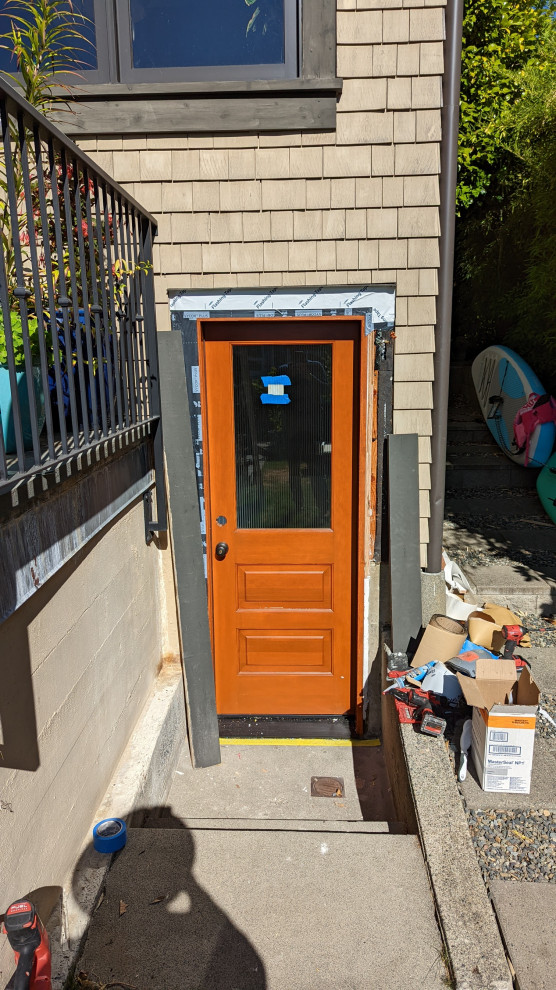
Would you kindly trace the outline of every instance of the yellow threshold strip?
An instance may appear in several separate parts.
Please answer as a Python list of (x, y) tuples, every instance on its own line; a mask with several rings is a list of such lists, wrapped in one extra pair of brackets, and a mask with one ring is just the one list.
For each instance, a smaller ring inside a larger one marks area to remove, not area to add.
[(220, 745), (247, 746), (272, 746), (339, 747), (376, 747), (381, 745), (380, 740), (376, 739), (353, 740), (345, 739), (307, 739), (303, 738), (297, 739), (281, 738), (283, 739), (258, 738), (220, 738)]

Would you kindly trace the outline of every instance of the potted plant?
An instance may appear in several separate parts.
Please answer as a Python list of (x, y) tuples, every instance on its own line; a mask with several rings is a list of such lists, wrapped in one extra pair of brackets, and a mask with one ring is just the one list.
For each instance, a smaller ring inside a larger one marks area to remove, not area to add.
[[(19, 313), (11, 311), (10, 316), (17, 389), (24, 444), (24, 449), (32, 449), (31, 413), (30, 409), (28, 375), (24, 355), (22, 322)], [(13, 401), (8, 363), (8, 343), (5, 335), (3, 314), (0, 309), (0, 416), (6, 453), (15, 453), (16, 447)], [(33, 365), (31, 371), (39, 435), (45, 423), (45, 400), (40, 367)], [(28, 320), (29, 340), (32, 359), (39, 357), (38, 318), (30, 316)]]

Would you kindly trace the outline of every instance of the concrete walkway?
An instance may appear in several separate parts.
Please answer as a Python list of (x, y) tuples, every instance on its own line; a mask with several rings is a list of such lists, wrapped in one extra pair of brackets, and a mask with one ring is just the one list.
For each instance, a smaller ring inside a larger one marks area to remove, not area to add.
[[(94, 915), (79, 968), (102, 983), (119, 981), (142, 990), (335, 990), (444, 990), (447, 975), (427, 876), (417, 836), (407, 835), (394, 815), (380, 747), (255, 745), (224, 745), (222, 766), (193, 772), (185, 755), (179, 763), (166, 807), (144, 810), (141, 827), (131, 828), (126, 848), (117, 856), (107, 879), (104, 899)], [(310, 797), (312, 776), (342, 777), (345, 797)], [(408, 952), (403, 940), (406, 932), (417, 933)]]

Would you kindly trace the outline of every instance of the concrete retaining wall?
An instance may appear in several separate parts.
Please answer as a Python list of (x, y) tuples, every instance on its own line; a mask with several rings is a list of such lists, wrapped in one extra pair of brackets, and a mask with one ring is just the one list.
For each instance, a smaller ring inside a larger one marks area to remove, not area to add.
[[(143, 505), (140, 499), (84, 548), (0, 626), (0, 681), (3, 696), (1, 754), (10, 756), (0, 763), (0, 872), (2, 879), (2, 911), (15, 898), (43, 885), (61, 885), (72, 866), (153, 683), (166, 644), (158, 602), (162, 571), (157, 547), (145, 545)], [(13, 966), (5, 937), (0, 935), (0, 986), (4, 984)]]

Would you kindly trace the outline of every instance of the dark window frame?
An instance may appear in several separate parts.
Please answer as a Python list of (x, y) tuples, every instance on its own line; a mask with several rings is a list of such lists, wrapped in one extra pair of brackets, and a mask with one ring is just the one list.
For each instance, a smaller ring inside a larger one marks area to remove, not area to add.
[[(237, 79), (196, 79), (180, 80), (109, 82), (98, 81), (87, 71), (82, 82), (73, 89), (72, 114), (61, 113), (57, 122), (63, 130), (75, 137), (91, 135), (145, 133), (255, 133), (281, 131), (334, 130), (337, 100), (343, 85), (336, 75), (336, 0), (299, 0), (298, 53), (298, 73), (296, 77), (248, 78), (243, 70)], [(99, 22), (97, 33), (97, 48), (102, 45), (111, 63), (111, 79), (115, 78), (116, 52), (115, 27), (110, 29), (108, 23), (109, 6), (105, 0), (95, 0), (95, 13), (98, 4), (107, 11), (107, 17)], [(67, 99), (67, 93), (60, 90), (61, 99)]]

